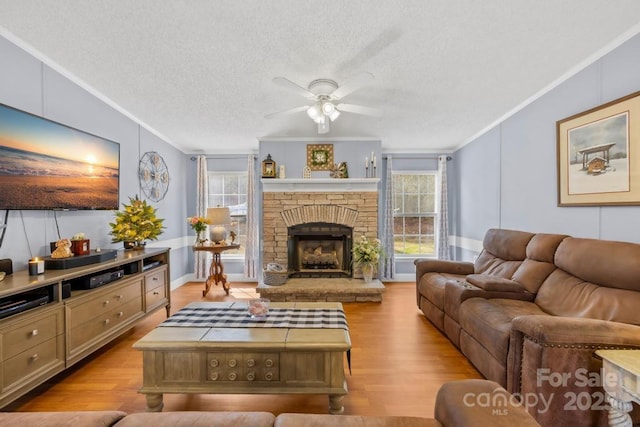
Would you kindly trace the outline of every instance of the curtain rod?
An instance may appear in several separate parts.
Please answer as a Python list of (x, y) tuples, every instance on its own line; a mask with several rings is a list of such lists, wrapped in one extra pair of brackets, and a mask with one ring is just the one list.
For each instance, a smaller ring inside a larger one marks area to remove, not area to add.
[[(208, 160), (211, 159), (246, 159), (248, 155), (239, 156), (241, 155), (236, 155), (226, 156), (222, 155), (220, 156), (207, 156), (204, 158)], [(189, 159), (191, 159), (191, 161), (195, 161), (197, 158), (197, 156), (193, 156)], [(258, 157), (254, 155), (253, 154), (254, 159)]]
[[(412, 156), (407, 155), (403, 156), (404, 155), (382, 155), (383, 159), (387, 159), (388, 157), (392, 157), (392, 159), (399, 159), (397, 158), (404, 159), (432, 159), (437, 160), (441, 156), (430, 156), (410, 155)], [(449, 161), (453, 159), (450, 155), (445, 158)]]

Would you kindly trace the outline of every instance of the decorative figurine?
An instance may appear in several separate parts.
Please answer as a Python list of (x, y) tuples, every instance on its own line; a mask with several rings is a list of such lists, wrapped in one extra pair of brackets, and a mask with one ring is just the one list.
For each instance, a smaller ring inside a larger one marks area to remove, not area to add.
[(71, 250), (71, 241), (68, 239), (61, 239), (56, 242), (56, 249), (52, 252), (51, 257), (55, 259), (62, 258), (68, 258), (74, 255)]
[(347, 163), (345, 162), (340, 162), (342, 163), (337, 164), (339, 163), (334, 164), (334, 168), (330, 171), (330, 177), (333, 178), (348, 178), (348, 174)]

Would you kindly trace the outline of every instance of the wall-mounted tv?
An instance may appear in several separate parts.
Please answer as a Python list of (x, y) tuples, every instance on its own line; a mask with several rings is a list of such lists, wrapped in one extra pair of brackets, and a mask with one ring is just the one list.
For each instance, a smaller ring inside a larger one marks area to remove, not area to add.
[(2, 104), (0, 104), (0, 209), (31, 210), (56, 210), (60, 209), (79, 210), (117, 210), (119, 206), (119, 178), (120, 144), (79, 130)]

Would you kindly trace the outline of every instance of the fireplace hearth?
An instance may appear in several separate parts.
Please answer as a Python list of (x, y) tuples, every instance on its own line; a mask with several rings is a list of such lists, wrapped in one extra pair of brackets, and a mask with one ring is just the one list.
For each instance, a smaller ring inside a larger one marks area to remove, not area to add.
[(353, 228), (344, 225), (331, 223), (316, 222), (314, 223), (305, 223), (288, 227), (288, 264), (291, 278), (348, 278), (352, 277), (351, 253)]

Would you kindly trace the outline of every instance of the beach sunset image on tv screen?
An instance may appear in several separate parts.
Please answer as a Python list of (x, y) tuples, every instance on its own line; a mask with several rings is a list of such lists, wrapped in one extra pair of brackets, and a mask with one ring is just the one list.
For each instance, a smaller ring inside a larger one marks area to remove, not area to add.
[(119, 144), (37, 116), (0, 104), (0, 209), (119, 209)]

